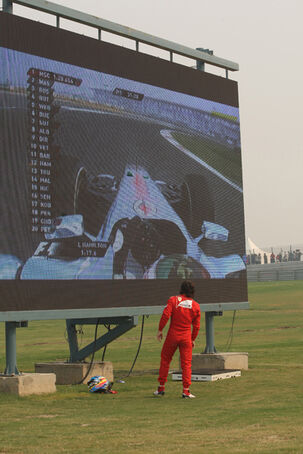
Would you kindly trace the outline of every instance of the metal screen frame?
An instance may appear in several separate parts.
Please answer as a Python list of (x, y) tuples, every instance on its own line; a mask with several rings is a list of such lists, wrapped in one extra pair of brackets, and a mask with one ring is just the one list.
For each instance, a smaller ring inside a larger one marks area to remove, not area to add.
[[(50, 320), (87, 318), (127, 316), (154, 315), (162, 313), (165, 304), (164, 300), (163, 305), (159, 306), (125, 307), (114, 308), (86, 309), (75, 309), (24, 311), (0, 312), (0, 321), (22, 321), (26, 320), (30, 321), (45, 320)], [(200, 307), (203, 312), (216, 311), (229, 311), (249, 309), (249, 302), (240, 302), (238, 303), (229, 303), (201, 304)]]
[(43, 0), (3, 0), (3, 8), (4, 12), (13, 13), (13, 4), (16, 4), (56, 16), (56, 25), (60, 28), (60, 18), (66, 19), (89, 26), (98, 30), (98, 38), (101, 39), (101, 30), (134, 40), (136, 43), (136, 50), (139, 51), (139, 44), (142, 43), (170, 52), (170, 60), (173, 61), (173, 54), (175, 54), (190, 58), (199, 62), (206, 63), (213, 66), (225, 69), (227, 71), (238, 71), (239, 67), (238, 63), (215, 56), (205, 51), (190, 48), (171, 41), (148, 34), (116, 23), (63, 6)]
[[(222, 68), (226, 70), (226, 77), (228, 77), (228, 71), (239, 71), (239, 66), (237, 63), (215, 56), (205, 51), (193, 49), (137, 30), (66, 7), (50, 2), (43, 0), (3, 0), (3, 11), (7, 13), (13, 13), (13, 3), (56, 16), (56, 25), (60, 28), (60, 18), (66, 19), (89, 26), (98, 30), (98, 39), (101, 40), (101, 30), (134, 40), (136, 43), (136, 51), (139, 51), (139, 44), (142, 43), (170, 52), (170, 61), (173, 61), (173, 54), (180, 55), (194, 60), (198, 63), (205, 63), (217, 67)], [(40, 320), (73, 319), (81, 318), (132, 316), (160, 314), (163, 310), (164, 305), (159, 306), (125, 307), (114, 308), (86, 309), (41, 310), (23, 311), (10, 311), (0, 312), (0, 321), (4, 321), (8, 322), (12, 321), (17, 322), (25, 320)], [(237, 310), (249, 309), (249, 302), (245, 301), (242, 302), (202, 304), (201, 309), (203, 312)]]

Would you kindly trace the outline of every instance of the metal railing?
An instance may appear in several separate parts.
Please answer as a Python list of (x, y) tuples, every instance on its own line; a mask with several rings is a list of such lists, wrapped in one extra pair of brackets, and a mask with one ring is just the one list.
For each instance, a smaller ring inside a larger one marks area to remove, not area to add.
[(303, 262), (302, 261), (298, 262), (284, 262), (271, 264), (257, 265), (249, 265), (247, 268), (247, 277), (249, 282), (283, 281), (298, 280), (303, 280)]
[(201, 68), (204, 68), (204, 63), (218, 67), (226, 70), (226, 77), (228, 77), (228, 71), (239, 71), (239, 66), (237, 63), (215, 56), (207, 49), (193, 49), (134, 29), (103, 19), (66, 7), (44, 0), (3, 0), (3, 11), (9, 13), (13, 13), (13, 4), (17, 4), (56, 16), (56, 25), (60, 28), (60, 18), (66, 19), (89, 26), (98, 30), (98, 39), (101, 39), (101, 32), (104, 31), (134, 40), (136, 44), (136, 50), (139, 51), (139, 44), (142, 43), (170, 52), (170, 61), (173, 61), (173, 55), (175, 54), (192, 59), (198, 62), (202, 63)]

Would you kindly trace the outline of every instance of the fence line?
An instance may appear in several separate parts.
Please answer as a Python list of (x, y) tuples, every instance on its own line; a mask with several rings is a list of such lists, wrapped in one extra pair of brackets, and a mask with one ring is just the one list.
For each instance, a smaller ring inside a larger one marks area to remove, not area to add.
[(247, 265), (247, 277), (249, 282), (255, 282), (278, 281), (299, 280), (303, 280), (303, 261), (298, 262), (285, 262), (272, 264), (254, 265)]

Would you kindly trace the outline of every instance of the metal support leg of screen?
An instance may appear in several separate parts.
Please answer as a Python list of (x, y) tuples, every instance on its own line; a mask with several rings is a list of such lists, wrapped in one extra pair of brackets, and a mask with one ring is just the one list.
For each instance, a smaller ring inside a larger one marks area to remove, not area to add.
[(216, 353), (217, 351), (214, 344), (214, 317), (217, 316), (222, 316), (223, 313), (221, 311), (219, 312), (213, 311), (211, 312), (206, 312), (205, 315), (205, 320), (206, 340), (206, 346), (204, 352), (205, 353)]
[(7, 13), (11, 13), (13, 12), (12, 9), (13, 11), (12, 1), (10, 0), (3, 0), (3, 11)]
[[(69, 362), (75, 362), (82, 361), (91, 354), (97, 351), (122, 335), (134, 327), (138, 325), (138, 317), (134, 316), (132, 317), (122, 317), (83, 319), (76, 319), (66, 320), (66, 324), (69, 344), (70, 354)], [(92, 341), (92, 342), (85, 347), (79, 350), (76, 325), (84, 325), (89, 324), (96, 325), (96, 329), (100, 324), (100, 329), (102, 325), (116, 325), (114, 328), (110, 329), (106, 333)]]
[(6, 347), (6, 368), (4, 374), (7, 375), (20, 375), (17, 367), (16, 352), (16, 328), (19, 324), (15, 322), (6, 322), (5, 325)]

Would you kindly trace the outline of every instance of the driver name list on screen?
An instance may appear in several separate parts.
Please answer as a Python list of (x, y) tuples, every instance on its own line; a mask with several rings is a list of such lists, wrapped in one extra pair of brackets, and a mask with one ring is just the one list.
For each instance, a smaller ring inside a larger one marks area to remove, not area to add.
[(80, 86), (82, 81), (76, 78), (36, 68), (30, 68), (27, 72), (28, 77), (27, 84), (28, 113), (29, 121), (29, 156), (28, 160), (30, 173), (29, 180), (31, 198), (30, 203), (31, 229), (33, 233), (46, 233), (51, 231), (54, 217), (53, 208), (54, 195), (53, 191), (54, 177), (54, 169), (55, 161), (60, 159), (60, 147), (56, 145), (54, 136), (60, 125), (56, 120), (56, 116), (59, 112), (60, 106), (54, 102), (54, 85), (56, 82), (76, 86)]

